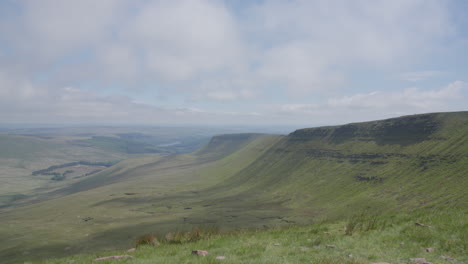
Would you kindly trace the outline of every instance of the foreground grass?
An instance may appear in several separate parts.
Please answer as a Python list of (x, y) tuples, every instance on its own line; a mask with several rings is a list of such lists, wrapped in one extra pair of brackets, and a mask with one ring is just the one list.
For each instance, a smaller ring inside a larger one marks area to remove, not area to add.
[[(46, 264), (65, 263), (89, 263), (99, 257), (115, 255), (130, 255), (134, 258), (103, 261), (98, 263), (133, 263), (137, 264), (156, 263), (306, 263), (365, 263), (378, 262), (401, 263), (411, 263), (410, 258), (424, 258), (431, 263), (465, 263), (468, 259), (466, 255), (468, 235), (468, 222), (463, 211), (442, 212), (438, 211), (420, 211), (407, 215), (402, 214), (394, 216), (376, 216), (368, 212), (364, 215), (358, 214), (344, 221), (332, 222), (328, 221), (321, 223), (305, 226), (298, 226), (266, 230), (244, 231), (213, 235), (194, 242), (176, 244), (163, 242), (158, 247), (148, 246), (141, 246), (134, 252), (118, 251), (87, 255), (78, 255), (61, 259), (52, 259), (38, 263)], [(190, 254), (192, 250), (207, 250), (210, 254), (205, 257)], [(414, 225), (416, 221), (431, 227)], [(225, 260), (217, 260), (215, 256), (224, 256)], [(426, 248), (433, 248), (434, 252), (426, 252)]]

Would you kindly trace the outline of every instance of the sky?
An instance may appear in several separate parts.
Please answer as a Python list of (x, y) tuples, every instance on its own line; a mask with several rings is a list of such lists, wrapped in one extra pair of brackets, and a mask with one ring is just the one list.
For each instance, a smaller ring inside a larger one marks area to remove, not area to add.
[(80, 124), (217, 125), (291, 125), (305, 127), (365, 121), (420, 113), (468, 110), (468, 1), (424, 0), (317, 0), (291, 1), (139, 0), (52, 0), (30, 1), (0, 0), (0, 124)]

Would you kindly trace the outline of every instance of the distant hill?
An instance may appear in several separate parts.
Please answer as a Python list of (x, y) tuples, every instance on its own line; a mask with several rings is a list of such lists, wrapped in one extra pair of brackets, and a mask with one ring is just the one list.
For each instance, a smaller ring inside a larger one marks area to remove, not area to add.
[(27, 250), (29, 256), (37, 258), (128, 247), (136, 236), (150, 232), (161, 233), (190, 228), (197, 225), (216, 225), (223, 229), (258, 227), (269, 227), (285, 224), (305, 224), (325, 219), (340, 219), (365, 210), (388, 213), (426, 208), (457, 209), (467, 208), (468, 168), (468, 112), (437, 113), (399, 117), (385, 120), (326, 127), (300, 129), (288, 135), (241, 134), (216, 136), (203, 148), (192, 154), (134, 158), (123, 161), (80, 182), (41, 196), (34, 204), (4, 210), (0, 215), (0, 235), (3, 239), (0, 243), (0, 258), (13, 260), (28, 259), (20, 254)]

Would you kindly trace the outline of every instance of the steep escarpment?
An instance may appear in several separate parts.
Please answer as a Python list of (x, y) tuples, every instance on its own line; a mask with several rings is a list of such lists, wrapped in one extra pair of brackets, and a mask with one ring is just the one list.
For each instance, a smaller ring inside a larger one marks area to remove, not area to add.
[(395, 144), (400, 145), (409, 145), (418, 143), (430, 139), (433, 134), (437, 132), (438, 129), (443, 128), (443, 116), (440, 114), (425, 114), (395, 118), (379, 121), (349, 124), (340, 126), (302, 129), (296, 131), (289, 136), (289, 140), (294, 141), (305, 141), (318, 140), (336, 144), (344, 143), (348, 141), (360, 141), (367, 142), (372, 141), (379, 145)]
[[(426, 114), (339, 126), (314, 128), (297, 130), (282, 139), (252, 164), (220, 186), (221, 190), (236, 197), (251, 197), (248, 199), (257, 199), (259, 203), (274, 200), (293, 210), (300, 210), (311, 216), (322, 215), (342, 215), (359, 208), (369, 208), (391, 210), (402, 210), (420, 207), (466, 206), (467, 198), (463, 190), (467, 185), (466, 171), (468, 171), (468, 112)], [(306, 220), (302, 216), (294, 216), (298, 220)]]

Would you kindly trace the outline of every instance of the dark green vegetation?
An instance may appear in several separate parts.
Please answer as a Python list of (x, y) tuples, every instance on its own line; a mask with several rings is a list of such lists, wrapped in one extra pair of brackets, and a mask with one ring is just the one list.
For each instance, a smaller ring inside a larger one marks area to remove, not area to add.
[[(77, 162), (72, 162), (58, 165), (54, 165), (49, 167), (45, 169), (34, 171), (33, 170), (32, 175), (50, 175), (52, 174), (49, 174), (58, 169), (66, 168), (67, 167), (71, 167), (79, 165), (92, 166), (96, 166), (109, 167), (115, 164), (117, 162), (93, 162), (83, 161), (79, 161)], [(69, 173), (73, 171), (68, 171), (68, 170), (63, 173)]]
[[(245, 231), (238, 236), (227, 235), (181, 245), (163, 244), (160, 251), (149, 248), (136, 251), (134, 260), (123, 261), (130, 263), (213, 263), (213, 259), (194, 259), (187, 253), (187, 249), (209, 249), (215, 254), (226, 255), (228, 263), (296, 263), (309, 262), (315, 255), (318, 263), (362, 263), (385, 261), (393, 263), (407, 262), (409, 257), (428, 257), (433, 263), (448, 263), (439, 255), (447, 255), (466, 262), (467, 221), (468, 112), (458, 112), (409, 116), (379, 121), (299, 130), (287, 136), (250, 134), (215, 136), (205, 147), (192, 154), (142, 157), (125, 160), (90, 177), (39, 196), (35, 204), (5, 209), (0, 215), (1, 259), (13, 261), (130, 248), (138, 236), (151, 233), (163, 238), (169, 232), (190, 230), (195, 226), (218, 226), (221, 233), (241, 229), (265, 229), (296, 224), (313, 224), (308, 226), (254, 233)], [(424, 255), (424, 247), (434, 247), (438, 251)], [(85, 263), (93, 256), (84, 256), (79, 260)], [(416, 221), (433, 227), (415, 226)]]

